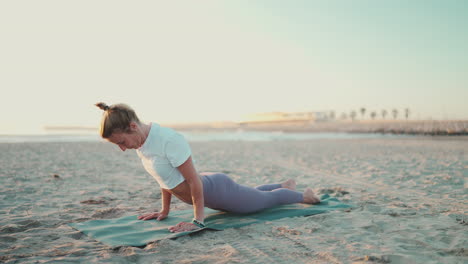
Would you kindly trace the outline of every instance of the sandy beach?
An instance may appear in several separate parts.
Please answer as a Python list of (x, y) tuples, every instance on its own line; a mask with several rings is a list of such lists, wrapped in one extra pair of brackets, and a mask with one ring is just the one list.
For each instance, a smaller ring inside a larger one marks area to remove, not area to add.
[[(152, 243), (143, 248), (131, 247), (111, 248), (71, 228), (67, 223), (139, 214), (160, 209), (160, 192), (157, 183), (145, 171), (134, 151), (121, 152), (117, 147), (104, 142), (18, 143), (1, 143), (0, 196), (0, 262), (9, 263), (468, 263), (468, 182), (468, 139), (464, 137), (399, 137), (393, 138), (288, 140), (259, 142), (229, 141), (190, 142), (198, 171), (217, 171), (227, 173), (239, 183), (254, 186), (265, 183), (276, 183), (295, 177), (300, 191), (309, 185), (319, 194), (327, 193), (355, 206), (350, 210), (333, 212), (307, 217), (290, 218), (221, 231), (208, 231), (189, 236)], [(172, 210), (189, 209), (187, 205), (173, 198)]]

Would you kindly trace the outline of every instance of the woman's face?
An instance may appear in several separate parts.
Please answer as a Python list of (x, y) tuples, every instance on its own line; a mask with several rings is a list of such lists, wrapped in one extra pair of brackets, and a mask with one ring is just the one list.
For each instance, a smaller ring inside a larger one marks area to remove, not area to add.
[(121, 150), (124, 151), (127, 149), (136, 149), (140, 148), (143, 144), (145, 140), (145, 138), (143, 134), (136, 123), (132, 122), (130, 124), (129, 131), (127, 132), (122, 132), (118, 133), (116, 132), (112, 133), (110, 137), (106, 139), (112, 143), (118, 145)]
[(136, 149), (140, 148), (143, 143), (141, 136), (134, 132), (129, 132), (131, 133), (113, 133), (107, 140), (119, 146), (119, 147), (123, 152), (127, 149)]

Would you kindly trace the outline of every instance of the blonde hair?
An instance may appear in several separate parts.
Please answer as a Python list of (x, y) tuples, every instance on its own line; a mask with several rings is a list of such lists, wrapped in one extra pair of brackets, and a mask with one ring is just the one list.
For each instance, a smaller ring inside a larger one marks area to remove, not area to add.
[(122, 133), (129, 132), (130, 124), (132, 122), (140, 123), (139, 119), (135, 112), (132, 108), (125, 104), (116, 104), (109, 106), (103, 102), (95, 103), (96, 106), (104, 111), (101, 123), (100, 129), (100, 133), (101, 137), (105, 138), (109, 138), (113, 133)]

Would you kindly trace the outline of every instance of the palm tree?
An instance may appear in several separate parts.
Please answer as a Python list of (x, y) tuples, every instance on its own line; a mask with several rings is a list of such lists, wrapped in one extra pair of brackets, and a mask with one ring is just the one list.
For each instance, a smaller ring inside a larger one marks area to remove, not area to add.
[(398, 110), (397, 109), (393, 109), (392, 112), (393, 118), (396, 119), (397, 119), (398, 114)]
[(357, 114), (356, 111), (352, 110), (350, 114), (351, 120), (354, 121), (356, 117)]
[(361, 117), (363, 120), (365, 115), (366, 109), (367, 108), (362, 107), (363, 108), (360, 108)]
[(346, 113), (342, 113), (340, 117), (342, 120), (348, 119), (347, 118), (347, 114)]
[(381, 114), (383, 119), (385, 119), (387, 114), (388, 114), (387, 110), (383, 109), (382, 111), (381, 109)]
[(370, 115), (372, 119), (373, 121), (377, 115), (378, 114), (374, 111), (373, 110), (370, 114)]
[(406, 120), (408, 120), (410, 113), (410, 112), (409, 108), (406, 108), (405, 111), (405, 116)]

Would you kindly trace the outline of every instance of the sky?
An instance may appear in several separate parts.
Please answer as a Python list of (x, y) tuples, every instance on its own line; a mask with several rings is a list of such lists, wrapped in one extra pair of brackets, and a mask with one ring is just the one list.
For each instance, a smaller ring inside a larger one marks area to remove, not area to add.
[(334, 111), (338, 114), (366, 107), (367, 112), (409, 108), (414, 119), (468, 119), (468, 1), (400, 0), (312, 1), (239, 0), (233, 1), (62, 1), (16, 1), (0, 1), (0, 134), (42, 133), (44, 126), (99, 126), (102, 111), (93, 105), (100, 100), (108, 104), (126, 103), (133, 107), (144, 122), (167, 123), (221, 121), (237, 121), (252, 113), (280, 111)]

